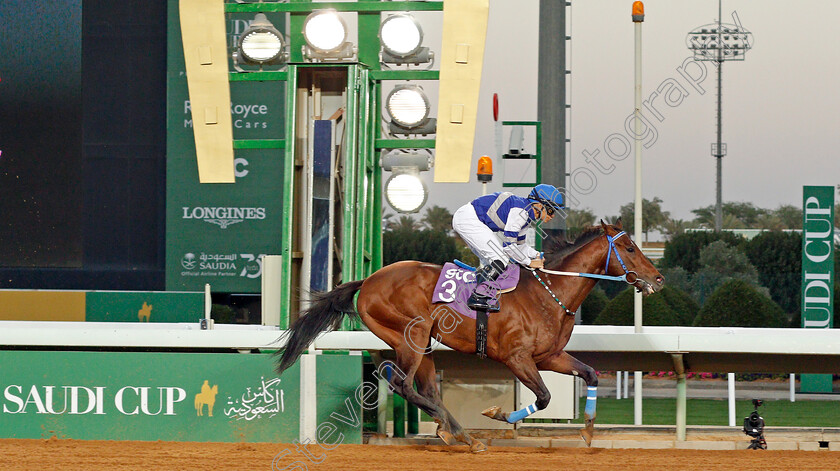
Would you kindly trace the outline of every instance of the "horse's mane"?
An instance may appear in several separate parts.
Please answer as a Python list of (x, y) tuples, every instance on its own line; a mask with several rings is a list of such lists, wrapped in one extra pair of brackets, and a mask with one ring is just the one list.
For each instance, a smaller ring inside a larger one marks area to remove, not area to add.
[(573, 252), (587, 244), (603, 234), (603, 230), (601, 226), (588, 226), (581, 234), (577, 236), (573, 243), (559, 237), (555, 238), (554, 242), (557, 248), (552, 253), (546, 253), (547, 264), (555, 264)]

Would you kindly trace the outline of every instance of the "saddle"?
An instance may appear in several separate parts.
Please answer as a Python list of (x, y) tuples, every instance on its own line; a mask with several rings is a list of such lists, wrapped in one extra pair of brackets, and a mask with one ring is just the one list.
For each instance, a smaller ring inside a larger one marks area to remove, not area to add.
[[(481, 358), (486, 358), (486, 339), (488, 314), (485, 310), (478, 312), (468, 307), (467, 301), (476, 287), (475, 268), (456, 260), (454, 264), (449, 262), (444, 264), (432, 295), (432, 304), (443, 303), (461, 315), (476, 320), (477, 355)], [(520, 273), (519, 266), (511, 262), (497, 280), (494, 287), (497, 297), (514, 290), (519, 281)]]

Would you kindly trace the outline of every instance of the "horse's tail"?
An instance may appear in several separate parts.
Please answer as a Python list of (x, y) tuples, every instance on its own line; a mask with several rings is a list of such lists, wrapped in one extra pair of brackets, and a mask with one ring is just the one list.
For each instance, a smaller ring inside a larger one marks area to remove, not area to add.
[(330, 292), (326, 293), (313, 293), (310, 307), (301, 313), (298, 319), (287, 332), (280, 336), (279, 341), (286, 340), (286, 345), (276, 352), (275, 355), (280, 355), (276, 368), (278, 375), (290, 367), (319, 334), (324, 331), (337, 328), (345, 315), (357, 316), (357, 313), (353, 304), (353, 299), (356, 293), (361, 287), (363, 279), (342, 284)]

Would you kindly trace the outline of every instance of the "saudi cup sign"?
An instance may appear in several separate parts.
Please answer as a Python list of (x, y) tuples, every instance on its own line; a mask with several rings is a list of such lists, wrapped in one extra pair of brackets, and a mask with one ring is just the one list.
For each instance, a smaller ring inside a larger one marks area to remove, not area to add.
[[(801, 315), (803, 328), (831, 328), (833, 323), (834, 250), (834, 188), (830, 186), (804, 186), (803, 191), (803, 222)], [(803, 375), (801, 385), (802, 392), (832, 392), (832, 375)]]

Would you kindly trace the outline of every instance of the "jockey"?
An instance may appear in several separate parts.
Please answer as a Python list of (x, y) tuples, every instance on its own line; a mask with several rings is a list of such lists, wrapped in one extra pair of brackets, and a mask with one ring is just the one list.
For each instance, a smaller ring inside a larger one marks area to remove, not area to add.
[[(492, 284), (504, 271), (510, 258), (520, 264), (534, 268), (541, 268), (543, 264), (543, 255), (525, 243), (525, 231), (538, 220), (548, 222), (553, 218), (555, 211), (563, 209), (563, 196), (556, 187), (546, 184), (539, 184), (533, 188), (526, 199), (509, 192), (499, 192), (479, 197), (459, 208), (453, 216), (453, 228), (477, 256), (480, 260), (481, 266), (476, 272), (477, 287), (467, 303), (470, 308), (495, 312), (500, 308), (495, 301), (494, 290)], [(496, 235), (499, 231), (503, 233), (504, 241), (500, 247)]]

